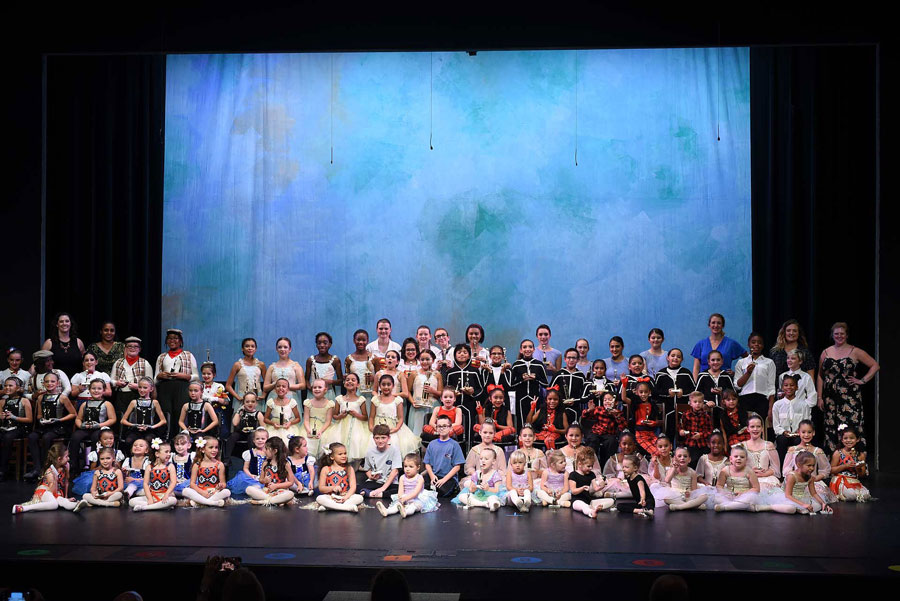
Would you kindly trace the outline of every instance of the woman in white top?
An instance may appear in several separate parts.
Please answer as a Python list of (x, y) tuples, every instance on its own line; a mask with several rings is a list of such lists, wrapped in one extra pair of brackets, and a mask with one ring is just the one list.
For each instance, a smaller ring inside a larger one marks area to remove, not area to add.
[(377, 357), (384, 357), (389, 350), (394, 350), (399, 353), (401, 346), (390, 338), (392, 330), (391, 322), (387, 318), (383, 318), (377, 321), (376, 328), (377, 338), (367, 345), (366, 349)]
[(734, 384), (740, 395), (739, 399), (741, 407), (749, 412), (754, 412), (764, 417), (771, 416), (771, 408), (775, 400), (776, 388), (776, 366), (772, 360), (762, 355), (764, 343), (762, 336), (754, 331), (748, 338), (749, 355), (738, 360), (735, 365)]

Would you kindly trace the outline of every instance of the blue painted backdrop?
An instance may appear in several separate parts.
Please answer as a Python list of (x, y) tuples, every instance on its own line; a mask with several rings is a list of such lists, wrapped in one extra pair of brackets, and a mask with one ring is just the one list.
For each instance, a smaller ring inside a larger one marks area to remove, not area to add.
[(458, 342), (467, 323), (477, 320), (487, 329), (487, 341), (513, 348), (542, 321), (552, 325), (554, 347), (566, 348), (579, 336), (589, 337), (593, 357), (607, 356), (606, 342), (613, 333), (625, 337), (627, 353), (645, 349), (649, 327), (663, 327), (669, 346), (691, 347), (705, 333), (708, 313), (725, 313), (728, 333), (744, 342), (751, 323), (749, 52), (747, 48), (635, 50), (439, 53), (212, 55), (169, 56), (167, 67), (163, 324), (184, 329), (187, 347), (227, 365), (239, 355), (239, 339), (250, 334), (260, 341), (262, 360), (272, 361), (276, 336), (292, 337), (297, 360), (313, 352), (313, 333), (325, 329), (335, 336), (334, 353), (347, 354), (354, 329), (364, 326), (374, 336), (375, 320), (388, 315), (398, 341), (421, 323), (446, 326)]

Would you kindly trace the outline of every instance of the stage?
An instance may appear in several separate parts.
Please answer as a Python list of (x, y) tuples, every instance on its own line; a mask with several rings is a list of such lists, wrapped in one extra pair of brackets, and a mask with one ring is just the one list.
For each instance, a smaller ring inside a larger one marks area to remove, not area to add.
[[(218, 509), (186, 508), (136, 514), (126, 510), (87, 508), (79, 514), (61, 511), (10, 516), (9, 507), (28, 498), (33, 486), (9, 481), (0, 486), (3, 585), (37, 585), (49, 599), (63, 598), (72, 574), (83, 587), (68, 599), (103, 599), (133, 587), (150, 599), (161, 598), (170, 585), (179, 593), (169, 598), (193, 598), (207, 555), (239, 556), (261, 578), (270, 599), (321, 599), (329, 590), (364, 590), (375, 571), (385, 566), (403, 569), (414, 592), (460, 592), (463, 598), (551, 599), (566, 596), (561, 588), (641, 591), (641, 598), (657, 573), (684, 574), (693, 590), (727, 586), (730, 598), (741, 598), (741, 583), (766, 583), (829, 592), (861, 585), (874, 579), (900, 583), (900, 550), (900, 475), (878, 473), (870, 483), (878, 501), (866, 504), (836, 503), (834, 516), (722, 513), (693, 511), (671, 514), (662, 508), (651, 522), (616, 513), (601, 513), (595, 522), (570, 510), (537, 508), (523, 515), (506, 506), (493, 515), (484, 509), (462, 509), (446, 503), (435, 513), (384, 519), (372, 505), (356, 514), (312, 511), (307, 498), (287, 508), (265, 508), (245, 504)], [(117, 578), (102, 567), (113, 563)]]

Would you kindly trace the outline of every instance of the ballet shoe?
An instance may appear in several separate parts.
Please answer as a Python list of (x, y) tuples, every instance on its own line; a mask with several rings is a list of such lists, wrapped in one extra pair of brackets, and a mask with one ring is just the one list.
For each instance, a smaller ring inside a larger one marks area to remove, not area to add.
[(499, 508), (499, 503), (490, 503), (489, 506), (489, 511), (493, 513), (494, 512), (496, 512)]
[(714, 510), (717, 512), (721, 512), (724, 510), (724, 506), (721, 504), (717, 504), (714, 506)]
[(78, 501), (73, 509), (73, 513), (77, 513), (81, 511), (83, 509), (88, 506), (88, 502), (82, 499), (82, 500)]
[(224, 499), (220, 499), (216, 502), (215, 506), (220, 507), (224, 507), (225, 503), (225, 501)]
[(13, 505), (12, 510), (12, 514), (16, 514), (23, 513), (24, 509), (22, 505)]
[(111, 501), (111, 506), (117, 508), (121, 506), (121, 502), (119, 501), (113, 501), (112, 503)]
[(521, 498), (513, 503), (519, 512), (523, 512), (525, 511), (524, 506), (524, 502)]
[(328, 509), (323, 505), (319, 505), (317, 509), (318, 512), (324, 512)]
[(567, 508), (571, 507), (571, 501), (561, 501), (560, 503), (559, 501), (559, 506), (562, 507)]
[(523, 505), (521, 509), (522, 512), (530, 512), (531, 504), (532, 503), (524, 503), (523, 501)]
[(201, 505), (194, 500), (192, 498), (189, 502), (190, 507), (195, 508), (197, 508)]
[(398, 503), (398, 512), (402, 518), (406, 518), (408, 514), (407, 513), (405, 506), (403, 503)]
[(351, 507), (350, 511), (354, 513), (358, 513), (359, 511), (359, 509), (357, 505), (351, 505)]
[(145, 506), (143, 505), (135, 505), (132, 509), (133, 512), (139, 512), (143, 511)]
[(377, 501), (375, 505), (376, 507), (383, 517), (388, 517), (388, 515), (387, 511), (385, 507), (381, 501)]

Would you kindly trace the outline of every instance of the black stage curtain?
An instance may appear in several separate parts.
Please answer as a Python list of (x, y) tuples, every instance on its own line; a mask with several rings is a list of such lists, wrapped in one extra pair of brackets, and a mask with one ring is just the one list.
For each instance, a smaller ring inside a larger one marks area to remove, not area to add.
[(120, 340), (135, 334), (144, 340), (144, 356), (154, 357), (160, 346), (163, 161), (164, 139), (165, 56), (148, 56), (51, 56), (47, 58), (46, 227), (46, 313), (48, 324), (57, 311), (70, 311), (79, 325), (79, 335), (86, 344), (98, 339), (101, 322), (111, 319), (116, 323)]
[[(849, 323), (850, 342), (875, 356), (876, 306), (876, 51), (874, 46), (752, 48), (751, 52), (753, 303), (754, 328), (766, 337), (767, 347), (773, 344), (780, 325), (789, 318), (797, 318), (803, 325), (816, 358), (830, 343), (830, 326), (839, 320)], [(871, 450), (874, 431), (874, 384), (864, 388), (866, 428)], [(881, 422), (886, 421), (889, 403), (882, 403)], [(896, 467), (896, 457), (889, 461)]]

